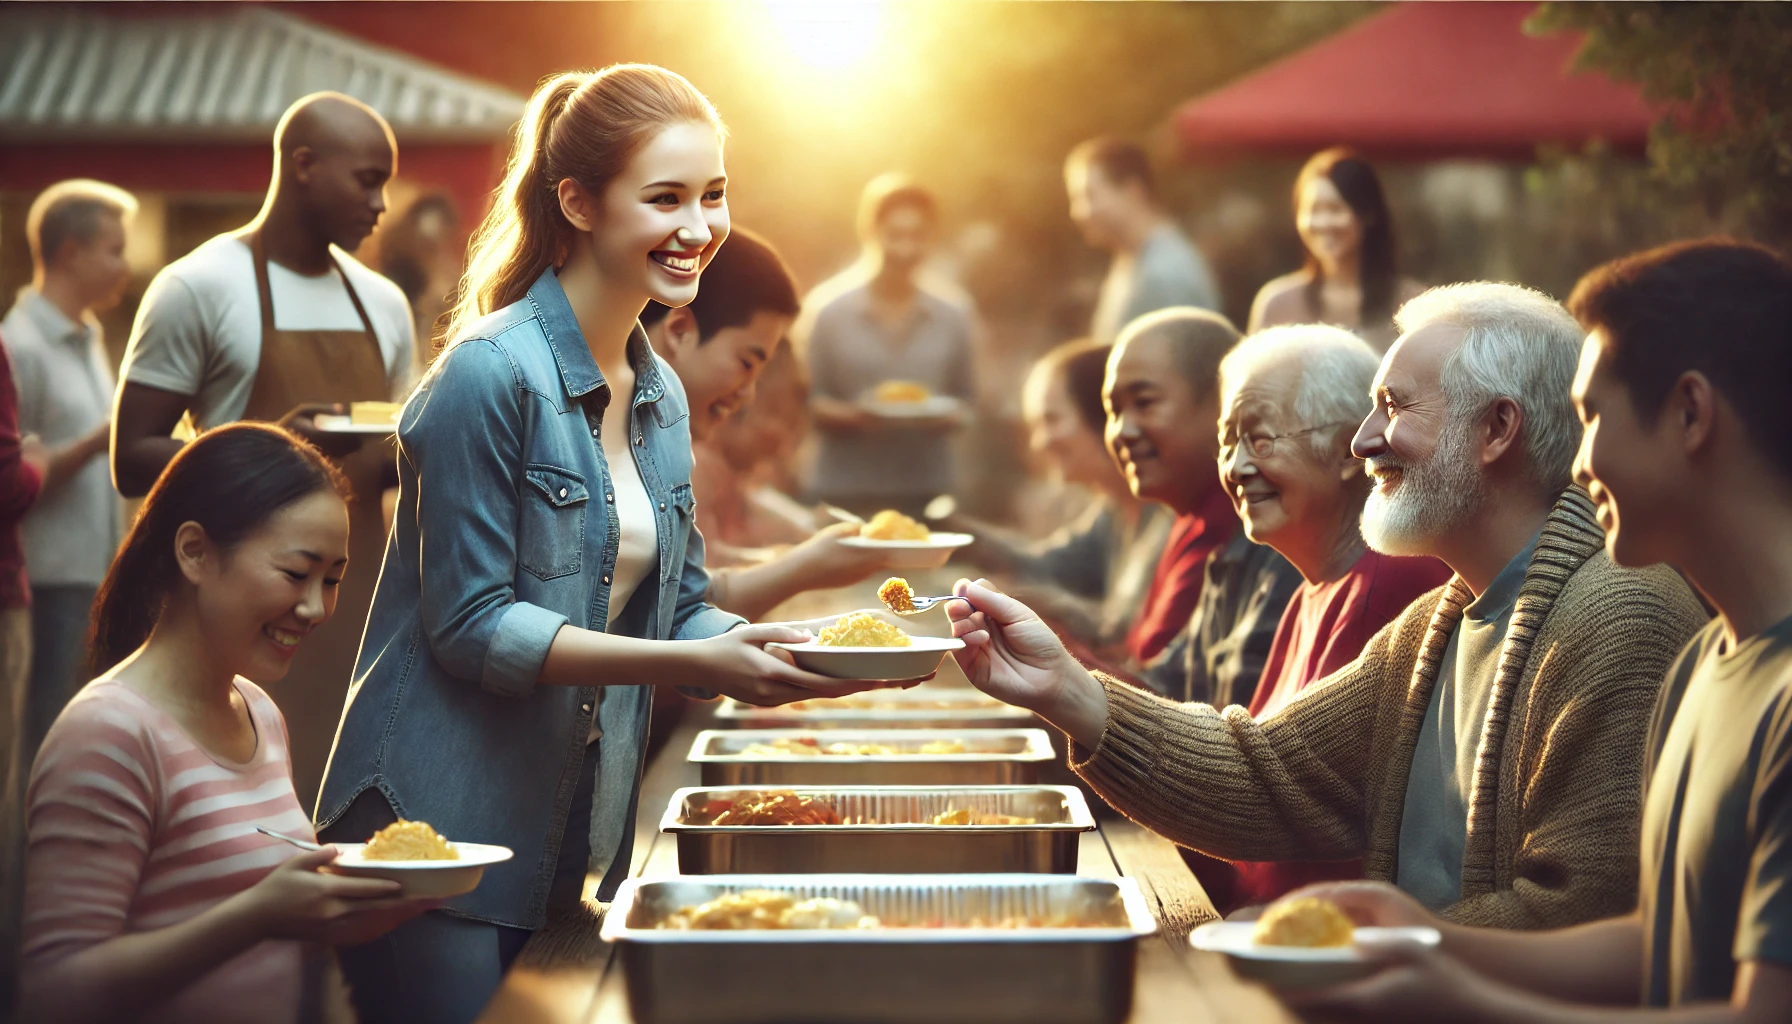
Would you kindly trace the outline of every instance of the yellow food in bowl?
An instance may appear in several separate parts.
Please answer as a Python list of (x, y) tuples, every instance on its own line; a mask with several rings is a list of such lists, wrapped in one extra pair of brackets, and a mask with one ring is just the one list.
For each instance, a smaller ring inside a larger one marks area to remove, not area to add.
[(1310, 948), (1350, 946), (1353, 942), (1354, 925), (1348, 916), (1333, 902), (1318, 897), (1302, 897), (1276, 903), (1266, 910), (1254, 929), (1253, 940), (1260, 945), (1306, 947)]
[(925, 385), (912, 381), (893, 380), (880, 383), (873, 391), (873, 399), (878, 402), (887, 403), (916, 403), (925, 401), (932, 397), (932, 392)]
[(877, 513), (860, 530), (860, 536), (864, 539), (906, 541), (928, 541), (931, 537), (931, 532), (925, 525), (902, 513), (894, 510), (884, 510)]
[(855, 613), (840, 617), (834, 624), (823, 629), (816, 642), (825, 646), (848, 647), (907, 647), (912, 645), (912, 639), (901, 629), (867, 613)]
[(379, 831), (371, 838), (362, 851), (362, 859), (376, 861), (459, 860), (459, 855), (443, 836), (427, 823), (401, 819)]
[(893, 577), (886, 580), (879, 588), (878, 596), (885, 606), (898, 613), (913, 612), (915, 608), (913, 601), (914, 593), (906, 579)]
[(385, 401), (364, 401), (350, 403), (350, 417), (353, 424), (383, 425), (395, 423), (402, 409), (401, 403)]

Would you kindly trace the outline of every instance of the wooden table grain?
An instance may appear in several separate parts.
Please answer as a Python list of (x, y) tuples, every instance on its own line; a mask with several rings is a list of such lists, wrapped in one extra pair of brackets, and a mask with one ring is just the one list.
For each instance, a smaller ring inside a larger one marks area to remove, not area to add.
[[(1140, 944), (1132, 1024), (1239, 1022), (1279, 1023), (1296, 1021), (1265, 989), (1239, 980), (1219, 956), (1191, 951), (1186, 936), (1194, 927), (1217, 916), (1200, 885), (1171, 843), (1122, 818), (1105, 816), (1098, 831), (1085, 834), (1079, 852), (1079, 873), (1092, 877), (1130, 877), (1138, 882), (1159, 925), (1159, 935)], [(622, 972), (609, 947), (597, 937), (603, 908), (589, 899), (577, 914), (551, 921), (533, 937), (480, 1021), (484, 1024), (632, 1024)], [(713, 706), (692, 707), (644, 775), (632, 870), (634, 876), (677, 874), (676, 842), (657, 831), (660, 814), (677, 788), (699, 784), (697, 768), (684, 760), (697, 731), (712, 725)]]

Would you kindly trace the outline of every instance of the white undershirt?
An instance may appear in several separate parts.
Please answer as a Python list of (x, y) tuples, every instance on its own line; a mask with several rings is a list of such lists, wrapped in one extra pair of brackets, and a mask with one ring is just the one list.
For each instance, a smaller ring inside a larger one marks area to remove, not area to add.
[(618, 619), (635, 591), (658, 564), (657, 530), (653, 506), (643, 483), (629, 444), (629, 433), (626, 429), (613, 432), (619, 436), (613, 441), (606, 439), (605, 454), (609, 465), (619, 531), (618, 546), (611, 584), (606, 625), (612, 624)]

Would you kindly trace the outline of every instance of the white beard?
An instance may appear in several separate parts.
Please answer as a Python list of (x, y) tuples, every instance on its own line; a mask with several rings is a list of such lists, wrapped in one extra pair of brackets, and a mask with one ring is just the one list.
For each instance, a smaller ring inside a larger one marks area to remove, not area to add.
[(1429, 459), (1420, 465), (1400, 464), (1387, 457), (1370, 460), (1377, 466), (1401, 469), (1400, 483), (1390, 494), (1377, 485), (1370, 491), (1361, 519), (1362, 535), (1370, 548), (1385, 555), (1434, 555), (1437, 539), (1452, 532), (1484, 507), (1488, 494), (1487, 482), (1472, 459), (1468, 424), (1452, 424)]

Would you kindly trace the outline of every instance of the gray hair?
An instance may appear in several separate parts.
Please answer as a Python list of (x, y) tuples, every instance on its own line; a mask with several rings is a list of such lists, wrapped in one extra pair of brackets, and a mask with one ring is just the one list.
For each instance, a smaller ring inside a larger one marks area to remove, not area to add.
[[(1301, 368), (1292, 402), (1292, 411), (1304, 428), (1333, 424), (1359, 425), (1372, 409), (1371, 387), (1380, 361), (1372, 347), (1350, 332), (1323, 323), (1269, 327), (1243, 339), (1224, 357), (1219, 368), (1221, 409), (1227, 409), (1235, 395), (1253, 375), (1285, 361), (1293, 361)], [(1316, 431), (1307, 437), (1314, 454), (1322, 454), (1334, 435), (1332, 431)]]
[(1454, 418), (1479, 417), (1498, 397), (1510, 398), (1523, 411), (1522, 438), (1534, 481), (1552, 493), (1567, 487), (1582, 429), (1570, 397), (1584, 332), (1562, 305), (1541, 291), (1510, 283), (1470, 282), (1432, 288), (1404, 304), (1394, 318), (1402, 335), (1438, 323), (1464, 329), (1465, 341), (1445, 360), (1440, 379)]
[(135, 215), (139, 203), (131, 193), (107, 183), (91, 179), (70, 179), (51, 185), (35, 198), (27, 213), (26, 234), (34, 262), (40, 267), (47, 266), (56, 257), (64, 243), (71, 240), (84, 246), (99, 233), (102, 216), (114, 216), (127, 223)]
[(1113, 346), (1109, 364), (1110, 372), (1124, 349), (1133, 342), (1148, 337), (1161, 337), (1169, 344), (1170, 357), (1200, 402), (1212, 401), (1215, 396), (1220, 363), (1241, 337), (1229, 319), (1218, 313), (1194, 307), (1168, 307), (1138, 317), (1126, 324), (1120, 332)]

